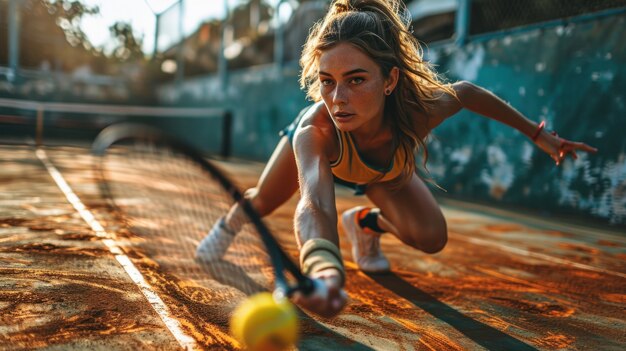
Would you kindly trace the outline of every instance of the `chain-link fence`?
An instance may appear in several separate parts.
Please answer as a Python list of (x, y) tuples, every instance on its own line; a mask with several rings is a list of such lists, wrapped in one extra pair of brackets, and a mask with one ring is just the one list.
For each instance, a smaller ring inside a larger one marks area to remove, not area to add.
[(471, 0), (470, 26), (469, 33), (472, 35), (503, 30), (526, 25), (571, 17), (611, 9), (626, 7), (626, 0), (517, 0), (513, 1), (491, 0)]

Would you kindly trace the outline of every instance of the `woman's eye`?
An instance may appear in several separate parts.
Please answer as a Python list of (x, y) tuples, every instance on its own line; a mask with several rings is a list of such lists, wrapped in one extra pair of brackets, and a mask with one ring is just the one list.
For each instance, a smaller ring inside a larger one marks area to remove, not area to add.
[(332, 80), (328, 79), (323, 79), (322, 78), (321, 83), (323, 86), (327, 86), (332, 84)]
[(365, 79), (358, 77), (354, 77), (356, 78), (352, 78), (351, 81), (352, 84), (361, 84), (364, 80)]

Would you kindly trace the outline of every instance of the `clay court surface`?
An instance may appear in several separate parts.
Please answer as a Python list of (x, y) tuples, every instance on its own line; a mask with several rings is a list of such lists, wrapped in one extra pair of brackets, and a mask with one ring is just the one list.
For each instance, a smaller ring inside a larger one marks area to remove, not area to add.
[[(392, 263), (393, 274), (371, 277), (357, 270), (351, 259), (349, 246), (342, 234), (341, 247), (347, 269), (347, 290), (351, 301), (343, 313), (330, 321), (311, 317), (302, 311), (301, 350), (626, 350), (626, 234), (568, 225), (562, 222), (535, 219), (498, 210), (448, 202), (443, 208), (449, 223), (449, 243), (442, 252), (431, 256), (411, 249), (390, 236), (383, 236), (382, 247)], [(174, 350), (183, 348), (146, 297), (122, 267), (101, 236), (97, 236), (63, 194), (31, 146), (0, 146), (0, 349)], [(117, 222), (99, 194), (91, 169), (91, 157), (87, 148), (56, 147), (44, 151), (78, 197), (107, 230), (158, 295), (190, 341), (184, 345), (200, 349), (223, 350), (239, 349), (239, 345), (228, 336), (227, 320), (236, 296), (246, 293), (210, 279), (182, 246), (195, 244), (164, 236), (150, 241), (136, 236)], [(291, 229), (295, 198), (265, 220), (292, 256), (297, 252)], [(260, 164), (229, 161), (221, 163), (242, 186), (253, 186), (262, 168)], [(368, 201), (338, 188), (338, 211)]]

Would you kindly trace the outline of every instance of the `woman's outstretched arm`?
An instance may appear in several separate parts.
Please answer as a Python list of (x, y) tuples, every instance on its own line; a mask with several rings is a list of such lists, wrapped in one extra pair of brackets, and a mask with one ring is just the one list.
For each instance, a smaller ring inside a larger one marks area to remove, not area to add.
[(328, 143), (324, 134), (317, 126), (305, 126), (296, 133), (294, 141), (294, 149), (298, 170), (299, 184), (301, 197), (296, 208), (294, 219), (294, 226), (301, 250), (300, 254), (301, 268), (305, 274), (324, 283), (328, 291), (328, 295), (322, 298), (314, 296), (307, 297), (299, 296), (294, 300), (304, 307), (324, 317), (330, 317), (339, 313), (346, 303), (347, 297), (343, 289), (345, 275), (338, 241), (336, 208), (333, 177), (328, 159)]
[(555, 134), (547, 132), (540, 124), (531, 120), (491, 92), (470, 82), (462, 81), (450, 85), (456, 93), (456, 98), (444, 93), (437, 101), (436, 106), (429, 115), (430, 119), (429, 127), (432, 129), (463, 108), (500, 122), (518, 130), (532, 140), (536, 145), (553, 158), (558, 165), (568, 154), (577, 159), (577, 151), (594, 152), (598, 150), (581, 142), (570, 141), (559, 137)]

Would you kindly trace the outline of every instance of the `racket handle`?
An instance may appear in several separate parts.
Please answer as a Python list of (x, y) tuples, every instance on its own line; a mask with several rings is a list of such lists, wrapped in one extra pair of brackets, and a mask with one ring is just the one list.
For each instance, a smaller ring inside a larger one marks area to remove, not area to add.
[(278, 288), (274, 291), (273, 295), (276, 300), (280, 300), (286, 298), (291, 298), (296, 294), (300, 294), (310, 298), (325, 300), (328, 296), (328, 288), (324, 282), (320, 279), (313, 279), (306, 277), (301, 281), (299, 285), (291, 288), (286, 291), (283, 289)]
[(296, 289), (300, 292), (306, 296), (310, 295), (310, 294), (315, 292), (315, 291), (318, 287), (315, 281), (315, 280), (305, 276), (299, 283)]
[(312, 289), (307, 293), (304, 294), (308, 296), (317, 300), (324, 301), (328, 298), (329, 291), (327, 285), (320, 279), (310, 279), (310, 280), (312, 284)]
[[(312, 279), (306, 276), (299, 277), (298, 285), (290, 287), (286, 289), (276, 289), (274, 293), (277, 297), (280, 296), (292, 297), (294, 294), (299, 293), (305, 296), (308, 296), (312, 294), (317, 294), (317, 296), (323, 296), (327, 295), (327, 287), (321, 280), (317, 279)], [(325, 295), (318, 295), (322, 293)]]

